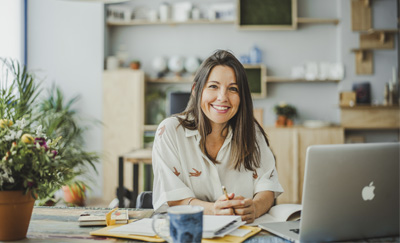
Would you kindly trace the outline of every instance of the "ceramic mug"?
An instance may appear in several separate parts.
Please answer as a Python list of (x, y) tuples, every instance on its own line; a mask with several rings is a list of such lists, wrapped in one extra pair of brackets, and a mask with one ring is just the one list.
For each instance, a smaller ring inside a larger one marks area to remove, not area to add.
[(177, 206), (171, 207), (167, 210), (167, 214), (158, 214), (153, 217), (152, 227), (155, 233), (159, 236), (164, 239), (168, 242), (201, 242), (202, 238), (203, 224), (203, 214), (204, 208), (199, 206), (182, 205), (184, 206)]

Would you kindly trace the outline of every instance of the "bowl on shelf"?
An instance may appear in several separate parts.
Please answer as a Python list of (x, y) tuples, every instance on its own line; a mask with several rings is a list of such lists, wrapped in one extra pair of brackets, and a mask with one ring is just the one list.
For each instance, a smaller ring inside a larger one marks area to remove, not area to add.
[(318, 120), (307, 120), (303, 122), (303, 126), (309, 128), (318, 128), (327, 127), (331, 126), (331, 123), (329, 122)]

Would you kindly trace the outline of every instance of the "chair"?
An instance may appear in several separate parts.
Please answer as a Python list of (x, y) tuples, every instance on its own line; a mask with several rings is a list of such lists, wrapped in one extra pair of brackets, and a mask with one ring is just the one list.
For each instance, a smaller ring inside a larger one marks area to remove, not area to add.
[(138, 195), (136, 203), (136, 208), (149, 209), (153, 209), (152, 200), (152, 191), (143, 191)]

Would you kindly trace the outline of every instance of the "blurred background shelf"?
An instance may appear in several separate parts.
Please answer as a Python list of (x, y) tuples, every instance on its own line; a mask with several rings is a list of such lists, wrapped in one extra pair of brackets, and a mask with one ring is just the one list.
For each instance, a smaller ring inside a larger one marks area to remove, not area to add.
[(327, 82), (340, 82), (340, 80), (313, 80), (299, 79), (295, 79), (286, 77), (268, 76), (266, 78), (266, 82), (269, 83), (290, 83), (290, 82), (294, 83), (298, 82), (299, 83), (305, 83), (322, 82), (320, 83)]

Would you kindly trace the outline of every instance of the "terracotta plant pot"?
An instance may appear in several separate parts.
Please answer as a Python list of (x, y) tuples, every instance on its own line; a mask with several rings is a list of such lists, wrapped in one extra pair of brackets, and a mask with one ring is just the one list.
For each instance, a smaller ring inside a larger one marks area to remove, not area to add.
[(131, 62), (130, 65), (131, 69), (138, 70), (136, 69), (140, 69), (140, 62)]
[(28, 192), (25, 196), (22, 191), (0, 191), (0, 241), (5, 241), (20, 240), (25, 238), (26, 236), (30, 221), (35, 200)]
[(277, 119), (275, 123), (276, 128), (277, 127), (281, 127), (286, 126), (287, 117), (282, 115), (278, 115)]
[(84, 206), (85, 204), (85, 197), (86, 199), (85, 192), (85, 187), (86, 186), (82, 185), (82, 190), (78, 185), (74, 184), (73, 185), (67, 186), (63, 186), (62, 189), (64, 193), (64, 199), (67, 204), (70, 204), (76, 206)]

